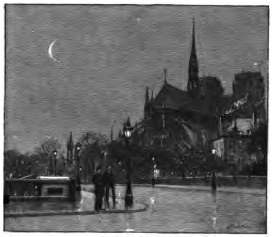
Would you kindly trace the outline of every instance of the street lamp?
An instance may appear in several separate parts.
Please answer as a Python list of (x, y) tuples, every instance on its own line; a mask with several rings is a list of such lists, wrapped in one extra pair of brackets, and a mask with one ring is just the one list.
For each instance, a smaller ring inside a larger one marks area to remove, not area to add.
[(215, 155), (216, 153), (216, 149), (214, 147), (212, 150), (212, 154)]
[(56, 177), (56, 173), (57, 161), (57, 151), (55, 150), (53, 151), (54, 161), (54, 174)]
[[(133, 206), (133, 197), (131, 183), (131, 159), (132, 158), (128, 157), (127, 164), (126, 181), (126, 185), (125, 202), (125, 208), (127, 209)], [(129, 147), (129, 138), (131, 137), (132, 131), (132, 130), (129, 119), (127, 121), (124, 128), (124, 133), (127, 147)]]
[(77, 143), (75, 147), (76, 151), (76, 160), (77, 166), (76, 164), (77, 172), (77, 191), (80, 191), (81, 187), (80, 189), (80, 158), (81, 144), (79, 143)]
[(129, 130), (125, 130), (125, 136), (126, 138), (130, 138), (131, 136), (131, 131)]

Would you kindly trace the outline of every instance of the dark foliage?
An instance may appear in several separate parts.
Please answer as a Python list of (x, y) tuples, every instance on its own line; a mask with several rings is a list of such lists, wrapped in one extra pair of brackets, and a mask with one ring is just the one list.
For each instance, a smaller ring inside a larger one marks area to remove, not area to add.
[(260, 152), (261, 152), (264, 158), (267, 156), (267, 151), (268, 133), (268, 127), (267, 123), (261, 123), (256, 130), (253, 131), (250, 142), (248, 146), (248, 152), (251, 154), (256, 154)]

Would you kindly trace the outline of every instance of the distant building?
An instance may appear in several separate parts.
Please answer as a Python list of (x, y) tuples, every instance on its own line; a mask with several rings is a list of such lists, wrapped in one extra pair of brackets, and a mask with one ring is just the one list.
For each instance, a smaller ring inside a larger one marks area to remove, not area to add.
[[(265, 111), (263, 93), (251, 91), (250, 86), (247, 86), (238, 88), (237, 83), (235, 91), (237, 98), (239, 94), (241, 99), (237, 99), (225, 112), (220, 118), (221, 124), (221, 132), (219, 136), (212, 141), (212, 145), (215, 150), (215, 154), (220, 158), (224, 160), (229, 164), (233, 164), (236, 168), (236, 170), (241, 170), (247, 165), (252, 163), (256, 159), (256, 155), (249, 155), (247, 151), (248, 149), (248, 144), (250, 141), (252, 132), (258, 127), (261, 122), (265, 121)], [(247, 74), (239, 74), (240, 76), (236, 77), (236, 84), (239, 80), (243, 81), (246, 75), (259, 75), (257, 74), (245, 73)], [(261, 87), (257, 87), (258, 91), (262, 91)], [(250, 82), (251, 78), (255, 78), (250, 76), (249, 80)], [(251, 85), (252, 83), (244, 82), (247, 83)]]
[(247, 153), (247, 147), (250, 140), (250, 136), (248, 135), (241, 135), (238, 133), (232, 133), (234, 134), (223, 135), (217, 138), (213, 141), (212, 142), (213, 146), (215, 149), (217, 157), (220, 158), (230, 165), (234, 166), (236, 171), (237, 170), (241, 171), (245, 166), (251, 164), (253, 157)]
[(251, 117), (253, 113), (257, 120), (262, 121), (266, 120), (265, 103), (265, 88), (264, 79), (260, 72), (242, 72), (235, 75), (235, 78), (233, 84), (233, 96), (236, 102), (242, 99), (240, 98), (246, 98), (245, 103), (241, 105), (238, 111), (238, 115), (235, 117)]
[(237, 100), (243, 97), (247, 94), (248, 94), (248, 100), (250, 101), (254, 101), (256, 102), (261, 100), (264, 96), (265, 87), (264, 83), (264, 79), (260, 72), (243, 72), (236, 74), (234, 79), (233, 86), (233, 94), (236, 100)]

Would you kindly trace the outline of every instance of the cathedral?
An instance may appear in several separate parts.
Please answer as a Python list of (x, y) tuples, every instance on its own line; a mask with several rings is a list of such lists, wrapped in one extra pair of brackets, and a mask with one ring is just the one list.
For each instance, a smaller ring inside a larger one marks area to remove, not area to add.
[(140, 145), (151, 146), (155, 146), (167, 148), (174, 147), (182, 150), (200, 145), (206, 145), (207, 143), (218, 135), (218, 116), (217, 109), (209, 105), (201, 94), (200, 89), (200, 82), (197, 55), (196, 51), (195, 32), (195, 23), (193, 22), (192, 32), (191, 53), (190, 51), (188, 74), (187, 90), (182, 90), (168, 83), (167, 78), (167, 70), (164, 68), (164, 82), (160, 90), (155, 97), (151, 91), (151, 97), (150, 94), (149, 88), (146, 88), (144, 111), (144, 117), (141, 122), (137, 123), (134, 128), (136, 139)]

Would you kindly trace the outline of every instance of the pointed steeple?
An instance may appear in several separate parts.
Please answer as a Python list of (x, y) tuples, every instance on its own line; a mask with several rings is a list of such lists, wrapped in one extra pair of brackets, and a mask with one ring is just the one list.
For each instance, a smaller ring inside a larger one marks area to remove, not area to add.
[(126, 127), (131, 127), (131, 125), (130, 118), (128, 117), (125, 124)]
[(198, 93), (199, 86), (198, 69), (198, 64), (196, 52), (195, 33), (195, 21), (193, 18), (192, 40), (191, 52), (189, 62), (188, 78), (187, 91), (191, 92)]
[(167, 69), (164, 69), (164, 84), (167, 84)]
[(68, 141), (67, 142), (67, 148), (69, 149), (73, 149), (74, 144), (73, 143), (72, 132), (70, 132), (70, 136)]
[(197, 57), (196, 54), (195, 38), (195, 20), (193, 17), (193, 22), (192, 37), (192, 41), (191, 54), (191, 58), (192, 56)]

